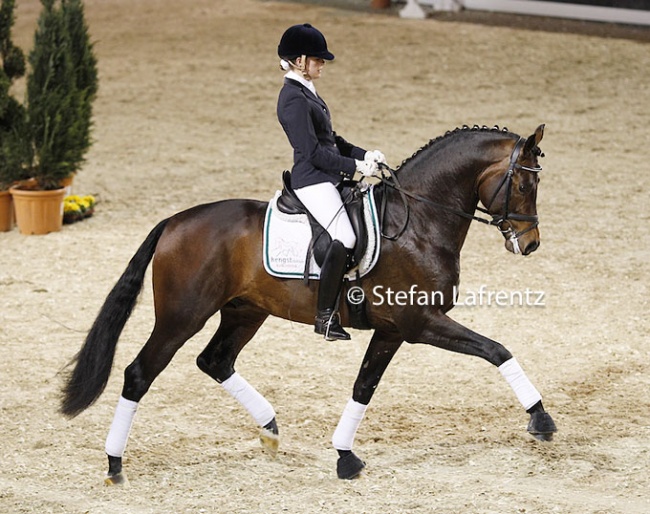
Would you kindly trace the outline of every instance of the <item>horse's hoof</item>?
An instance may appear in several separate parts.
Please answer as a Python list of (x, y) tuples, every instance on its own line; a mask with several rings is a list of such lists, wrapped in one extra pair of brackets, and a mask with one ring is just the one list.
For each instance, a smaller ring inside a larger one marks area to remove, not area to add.
[(104, 480), (105, 485), (110, 486), (116, 485), (121, 486), (128, 486), (129, 483), (125, 473), (124, 472), (120, 472), (116, 474), (108, 474)]
[(128, 480), (125, 473), (122, 470), (122, 458), (113, 456), (107, 455), (108, 458), (109, 468), (108, 472), (104, 481), (105, 485), (111, 486), (114, 485), (128, 486)]
[(545, 412), (532, 412), (530, 420), (527, 429), (528, 432), (539, 441), (552, 441), (554, 432), (557, 432), (557, 428), (551, 416)]
[(337, 462), (337, 475), (339, 479), (346, 479), (350, 480), (358, 477), (366, 465), (362, 460), (357, 457), (352, 451), (341, 454), (343, 452), (339, 452), (340, 456)]
[(264, 449), (270, 452), (274, 458), (277, 454), (279, 446), (279, 435), (268, 429), (262, 428), (260, 432), (260, 441)]

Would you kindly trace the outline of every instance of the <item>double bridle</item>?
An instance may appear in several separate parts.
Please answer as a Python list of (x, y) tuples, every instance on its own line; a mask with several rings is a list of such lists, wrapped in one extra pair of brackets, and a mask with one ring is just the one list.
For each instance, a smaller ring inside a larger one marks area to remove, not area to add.
[[(403, 227), (394, 235), (388, 235), (384, 233), (382, 228), (382, 237), (393, 241), (398, 239), (406, 229), (409, 219), (409, 209), (406, 197), (431, 205), (459, 216), (485, 224), (495, 226), (513, 245), (514, 253), (519, 253), (518, 239), (525, 234), (538, 226), (538, 216), (509, 212), (513, 176), (516, 170), (522, 170), (537, 174), (543, 168), (525, 166), (517, 162), (527, 139), (520, 137), (514, 147), (510, 156), (508, 168), (485, 209), (477, 205), (477, 210), (492, 217), (491, 220), (480, 217), (431, 200), (415, 193), (403, 189), (399, 183), (394, 170), (385, 164), (378, 164), (382, 173), (380, 179), (384, 186), (392, 188), (400, 193), (406, 212), (406, 217)], [(504, 186), (506, 190), (502, 214), (491, 214), (489, 210), (499, 193)], [(530, 226), (520, 232), (515, 232), (509, 220), (531, 222)], [(380, 218), (383, 222), (386, 210), (386, 194), (382, 198)], [(388, 171), (389, 175), (385, 175), (383, 171)]]
[[(512, 188), (512, 182), (515, 170), (522, 170), (537, 174), (543, 169), (540, 167), (530, 167), (519, 164), (517, 161), (526, 140), (521, 136), (512, 151), (507, 171), (503, 176), (498, 186), (492, 196), (485, 209), (478, 207), (476, 208), (482, 212), (489, 214), (489, 210), (501, 189), (505, 186), (505, 194), (503, 214), (499, 215), (492, 215), (492, 220), (490, 224), (496, 226), (501, 233), (510, 240), (513, 246), (514, 253), (519, 253), (519, 248), (518, 241), (520, 237), (537, 227), (539, 223), (537, 215), (530, 215), (514, 213), (510, 212), (509, 207)], [(527, 228), (516, 233), (508, 220), (529, 222), (531, 223)]]

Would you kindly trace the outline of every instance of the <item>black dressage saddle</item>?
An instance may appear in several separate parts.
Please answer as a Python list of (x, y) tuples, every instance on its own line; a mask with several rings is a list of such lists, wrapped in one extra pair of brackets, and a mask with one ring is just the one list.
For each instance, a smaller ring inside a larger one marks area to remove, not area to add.
[[(330, 236), (325, 227), (321, 226), (312, 216), (294, 192), (291, 183), (291, 175), (290, 171), (284, 171), (282, 175), (283, 189), (277, 201), (277, 206), (280, 211), (286, 214), (306, 214), (309, 220), (312, 231), (312, 237), (310, 249), (317, 264), (321, 266), (326, 252), (332, 241)], [(353, 268), (362, 258), (366, 250), (368, 242), (368, 231), (364, 218), (364, 206), (363, 197), (364, 193), (359, 189), (357, 181), (345, 181), (338, 187), (347, 213), (356, 236), (356, 243), (353, 254), (354, 259), (349, 263), (348, 268)]]

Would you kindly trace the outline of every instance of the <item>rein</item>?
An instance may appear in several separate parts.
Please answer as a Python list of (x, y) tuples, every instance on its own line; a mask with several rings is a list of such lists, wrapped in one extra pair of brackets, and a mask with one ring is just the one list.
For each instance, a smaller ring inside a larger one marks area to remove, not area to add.
[[(380, 210), (380, 218), (383, 222), (385, 216), (387, 200), (385, 192), (386, 187), (390, 187), (400, 194), (406, 213), (406, 218), (403, 225), (395, 235), (387, 235), (381, 230), (382, 237), (392, 241), (397, 240), (405, 231), (409, 222), (410, 214), (407, 197), (473, 221), (477, 221), (486, 225), (496, 226), (498, 230), (510, 238), (517, 247), (518, 238), (538, 226), (538, 216), (513, 213), (509, 212), (512, 179), (516, 169), (537, 173), (541, 172), (541, 167), (533, 168), (516, 163), (526, 139), (520, 137), (511, 154), (507, 172), (505, 173), (486, 208), (477, 205), (476, 209), (483, 213), (492, 216), (491, 220), (453, 208), (402, 188), (397, 178), (395, 171), (386, 164), (382, 163), (378, 165), (382, 172), (379, 178), (384, 188)], [(503, 214), (490, 214), (489, 209), (504, 185), (506, 189), (506, 196), (504, 203)], [(515, 233), (510, 226), (504, 230), (503, 226), (508, 220), (523, 221), (530, 221), (532, 225), (520, 232)], [(384, 170), (389, 172), (388, 176), (384, 175)]]

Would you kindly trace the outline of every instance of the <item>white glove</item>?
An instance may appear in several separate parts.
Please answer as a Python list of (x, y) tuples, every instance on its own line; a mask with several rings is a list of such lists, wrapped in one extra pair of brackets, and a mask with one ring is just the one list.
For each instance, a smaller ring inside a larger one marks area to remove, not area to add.
[(373, 161), (379, 164), (385, 164), (387, 163), (385, 155), (380, 151), (378, 150), (374, 150), (372, 151), (368, 151), (365, 153), (364, 160), (369, 161)]
[(378, 166), (376, 162), (371, 160), (356, 160), (356, 171), (363, 175), (365, 177), (369, 177), (375, 175), (378, 171)]

